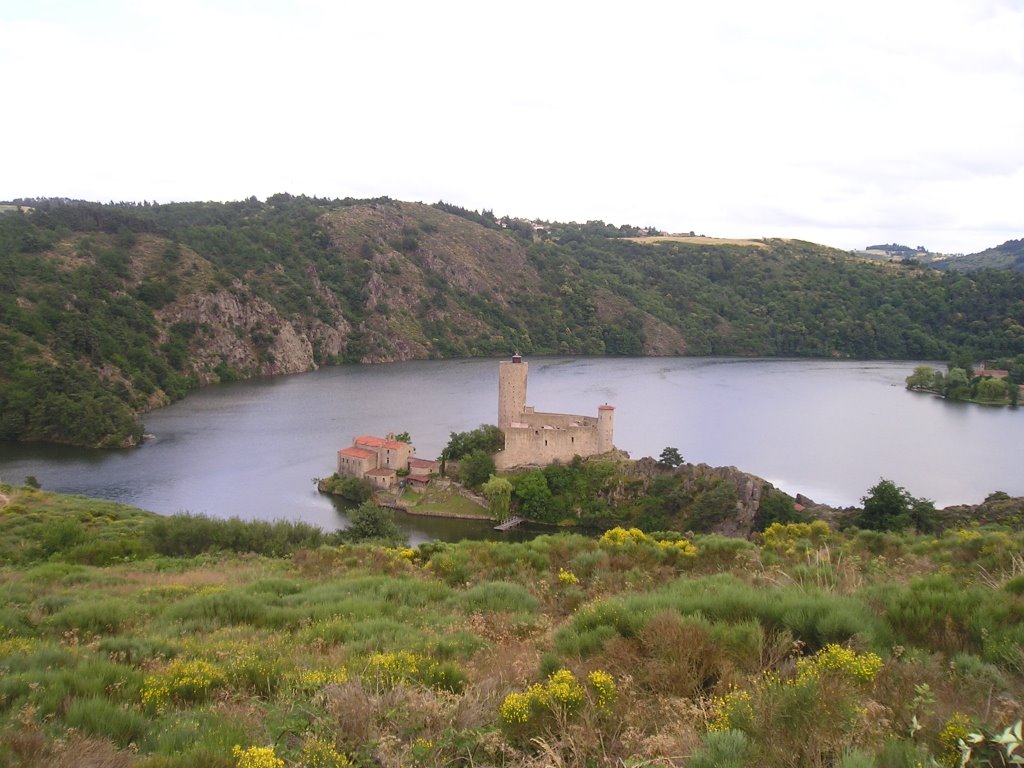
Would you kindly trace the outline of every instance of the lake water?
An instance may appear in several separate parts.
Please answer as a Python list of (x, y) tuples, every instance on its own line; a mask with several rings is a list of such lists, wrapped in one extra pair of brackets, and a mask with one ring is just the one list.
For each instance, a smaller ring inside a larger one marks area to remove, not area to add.
[[(977, 503), (994, 490), (1024, 496), (1019, 446), (1024, 445), (1024, 411), (953, 403), (904, 390), (903, 382), (917, 363), (696, 358), (532, 358), (530, 362), (528, 403), (542, 410), (593, 415), (601, 403), (615, 404), (615, 444), (633, 457), (658, 456), (665, 446), (676, 446), (688, 462), (733, 466), (763, 477), (788, 492), (837, 506), (854, 505), (883, 476), (938, 504)], [(419, 456), (436, 457), (451, 433), (497, 421), (497, 361), (476, 359), (330, 368), (304, 374), (208, 387), (173, 405), (147, 415), (144, 425), (156, 437), (137, 449), (103, 452), (50, 446), (0, 443), (0, 481), (17, 484), (34, 474), (46, 489), (115, 500), (164, 514), (187, 511), (221, 517), (304, 520), (329, 530), (345, 526), (344, 516), (333, 500), (316, 492), (312, 479), (333, 472), (336, 452), (358, 434), (410, 431)], [(486, 524), (404, 517), (402, 523), (414, 541), (488, 536)]]

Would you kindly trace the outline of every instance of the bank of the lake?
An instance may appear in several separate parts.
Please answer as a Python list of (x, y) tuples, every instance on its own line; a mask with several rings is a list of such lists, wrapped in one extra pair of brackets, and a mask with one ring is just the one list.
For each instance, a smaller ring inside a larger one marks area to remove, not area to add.
[[(802, 493), (819, 502), (836, 506), (854, 505), (883, 476), (940, 506), (979, 502), (994, 490), (1024, 496), (1024, 476), (1019, 467), (1019, 446), (1024, 443), (1024, 421), (1019, 410), (988, 409), (907, 394), (903, 380), (916, 363), (815, 360), (762, 360), (707, 358), (532, 358), (528, 401), (542, 410), (588, 413), (605, 401), (616, 405), (615, 444), (635, 458), (658, 455), (665, 446), (675, 446), (688, 462), (737, 467), (765, 479), (791, 494)], [(331, 531), (345, 525), (344, 510), (318, 492), (313, 479), (333, 473), (336, 451), (357, 435), (408, 430), (421, 456), (436, 457), (452, 433), (496, 421), (496, 360), (475, 359), (329, 368), (311, 373), (213, 386), (148, 416), (145, 429), (156, 437), (132, 450), (94, 451), (47, 445), (0, 443), (0, 482), (19, 483), (32, 474), (48, 489), (119, 501), (164, 514), (186, 511), (220, 517), (303, 520)], [(399, 522), (414, 539), (486, 536), (491, 524), (408, 516)]]

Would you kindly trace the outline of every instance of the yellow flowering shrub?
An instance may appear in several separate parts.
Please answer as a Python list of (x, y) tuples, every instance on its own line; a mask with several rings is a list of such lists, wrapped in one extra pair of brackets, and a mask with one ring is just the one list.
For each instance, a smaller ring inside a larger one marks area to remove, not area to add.
[(431, 662), (420, 655), (405, 651), (383, 653), (375, 653), (367, 659), (363, 674), (364, 679), (371, 681), (383, 687), (390, 688), (400, 683), (417, 681)]
[(142, 703), (147, 710), (162, 711), (173, 703), (192, 703), (205, 701), (215, 689), (225, 686), (227, 679), (225, 673), (219, 666), (207, 661), (197, 659), (175, 660), (162, 671), (145, 677), (142, 688)]
[[(563, 668), (551, 674), (545, 682), (531, 684), (524, 692), (513, 692), (507, 695), (499, 707), (499, 714), (502, 724), (512, 733), (524, 733), (541, 729), (578, 715), (586, 704), (588, 699), (586, 689), (571, 671)], [(600, 711), (607, 711), (616, 697), (617, 689), (613, 677), (605, 671), (596, 670), (589, 673), (587, 680), (593, 692), (593, 705)]]
[(679, 539), (675, 540), (657, 540), (657, 545), (662, 551), (687, 558), (695, 557), (697, 553), (697, 548), (689, 541), (685, 539)]
[(415, 563), (419, 556), (418, 550), (413, 548), (401, 546), (399, 547), (382, 547), (381, 550), (390, 558), (396, 561), (401, 561), (411, 563)]
[(596, 700), (595, 704), (598, 710), (603, 711), (608, 711), (615, 699), (617, 694), (617, 687), (612, 675), (602, 670), (595, 670), (588, 673), (587, 680), (594, 692)]
[(284, 760), (277, 757), (272, 747), (251, 747), (243, 750), (238, 744), (233, 747), (232, 753), (236, 760), (236, 768), (284, 768), (285, 764)]
[(35, 647), (36, 643), (33, 639), (18, 637), (9, 637), (0, 639), (0, 658), (17, 654), (21, 654), (28, 655)]
[(937, 761), (942, 765), (951, 768), (957, 768), (961, 762), (961, 752), (959, 748), (959, 743), (966, 740), (971, 732), (972, 726), (970, 718), (963, 713), (955, 712), (938, 733), (938, 739), (940, 750)]
[(561, 568), (560, 567), (558, 574), (558, 583), (565, 586), (577, 585), (579, 581), (578, 577), (571, 571)]
[(735, 689), (730, 691), (723, 696), (714, 698), (712, 702), (713, 716), (708, 725), (708, 730), (714, 732), (721, 732), (738, 729), (750, 722), (753, 716), (752, 699), (751, 693), (745, 690)]
[(825, 542), (831, 535), (831, 529), (826, 521), (817, 520), (811, 523), (773, 523), (765, 529), (762, 535), (764, 547), (770, 550), (792, 554), (801, 549), (805, 549), (812, 545), (819, 545)]
[(291, 684), (297, 688), (307, 691), (317, 690), (327, 685), (344, 683), (348, 678), (348, 674), (344, 668), (326, 669), (300, 669), (293, 674), (290, 679)]
[(655, 539), (637, 528), (628, 528), (616, 527), (606, 531), (599, 539), (599, 546), (609, 549), (617, 549), (632, 546), (649, 546), (662, 553), (689, 558), (697, 555), (697, 549), (692, 543), (685, 539)]
[(441, 690), (461, 693), (466, 681), (466, 676), (456, 665), (450, 662), (439, 663), (427, 657), (406, 651), (384, 653), (375, 653), (366, 660), (361, 676), (365, 682), (380, 688), (392, 688), (397, 685), (415, 683)]
[(306, 739), (301, 752), (299, 764), (304, 768), (349, 768), (353, 763), (343, 754), (339, 752), (331, 742), (315, 737), (311, 737)]
[(828, 644), (812, 657), (799, 659), (797, 663), (798, 678), (807, 678), (830, 674), (864, 685), (872, 683), (883, 665), (882, 659), (876, 654), (869, 652), (859, 654), (853, 650), (834, 644)]
[(538, 684), (533, 684), (524, 693), (514, 692), (508, 694), (499, 707), (499, 715), (503, 723), (508, 726), (519, 726), (528, 723), (540, 707), (544, 699), (544, 687)]
[(585, 699), (585, 691), (573, 673), (567, 669), (561, 669), (550, 675), (545, 687), (546, 701), (549, 708), (570, 715), (577, 714)]
[(620, 527), (616, 527), (606, 531), (599, 539), (599, 545), (605, 547), (619, 547), (631, 544), (641, 544), (650, 543), (653, 541), (649, 536), (636, 527), (627, 529)]

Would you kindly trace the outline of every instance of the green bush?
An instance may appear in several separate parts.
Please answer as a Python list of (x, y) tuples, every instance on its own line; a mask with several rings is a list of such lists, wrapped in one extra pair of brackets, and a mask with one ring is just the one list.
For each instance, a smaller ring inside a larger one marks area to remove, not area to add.
[(114, 634), (122, 630), (138, 617), (139, 608), (122, 600), (97, 598), (89, 601), (73, 603), (53, 614), (47, 623), (57, 630), (62, 632), (77, 630), (96, 635), (107, 634)]
[(514, 583), (490, 581), (477, 584), (458, 596), (458, 602), (462, 609), (468, 612), (484, 612), (535, 613), (539, 602), (523, 587)]
[(883, 645), (889, 636), (887, 630), (866, 604), (855, 598), (796, 587), (769, 588), (751, 586), (727, 574), (696, 579), (679, 579), (649, 593), (609, 599), (578, 612), (555, 639), (563, 652), (580, 644), (574, 637), (590, 636), (585, 645), (592, 646), (595, 628), (606, 626), (623, 637), (633, 637), (653, 613), (669, 610), (685, 615), (700, 614), (713, 622), (736, 623), (757, 621), (766, 633), (789, 632), (813, 651), (831, 642), (846, 642), (855, 636), (875, 646)]
[(150, 728), (150, 722), (146, 717), (136, 711), (112, 704), (104, 698), (93, 697), (73, 700), (63, 718), (67, 725), (92, 735), (107, 738), (123, 748), (142, 739)]
[(173, 657), (176, 653), (176, 647), (167, 642), (157, 639), (123, 635), (103, 638), (96, 647), (99, 651), (106, 654), (111, 661), (132, 666), (140, 666), (149, 661), (153, 660)]
[(210, 628), (240, 624), (259, 625), (264, 621), (267, 611), (266, 606), (260, 601), (248, 595), (238, 592), (224, 591), (190, 597), (171, 607), (164, 613), (167, 618), (197, 627)]
[(686, 763), (687, 768), (746, 768), (750, 763), (748, 757), (750, 750), (750, 744), (746, 735), (742, 731), (732, 730), (717, 732), (710, 732), (706, 734), (700, 747)]

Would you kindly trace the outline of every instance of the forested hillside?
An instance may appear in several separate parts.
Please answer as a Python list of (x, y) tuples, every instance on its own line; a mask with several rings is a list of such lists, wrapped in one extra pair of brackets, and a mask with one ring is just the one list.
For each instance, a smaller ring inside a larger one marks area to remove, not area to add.
[(1009, 240), (999, 245), (984, 250), (980, 252), (961, 256), (932, 261), (930, 265), (938, 269), (971, 272), (983, 269), (1009, 269), (1024, 273), (1024, 239), (1018, 240)]
[(34, 200), (0, 218), (0, 439), (46, 440), (86, 445), (127, 445), (140, 440), (139, 414), (209, 382), (308, 370), (324, 364), (503, 354), (673, 354), (945, 359), (962, 347), (984, 357), (1015, 356), (1024, 350), (1024, 275), (1015, 272), (941, 273), (911, 265), (863, 263), (835, 250), (799, 241), (770, 240), (745, 244), (633, 240), (642, 230), (602, 224), (550, 224), (536, 231), (530, 224), (441, 203), (431, 206), (388, 200), (326, 200), (278, 194), (265, 201), (147, 205)]

